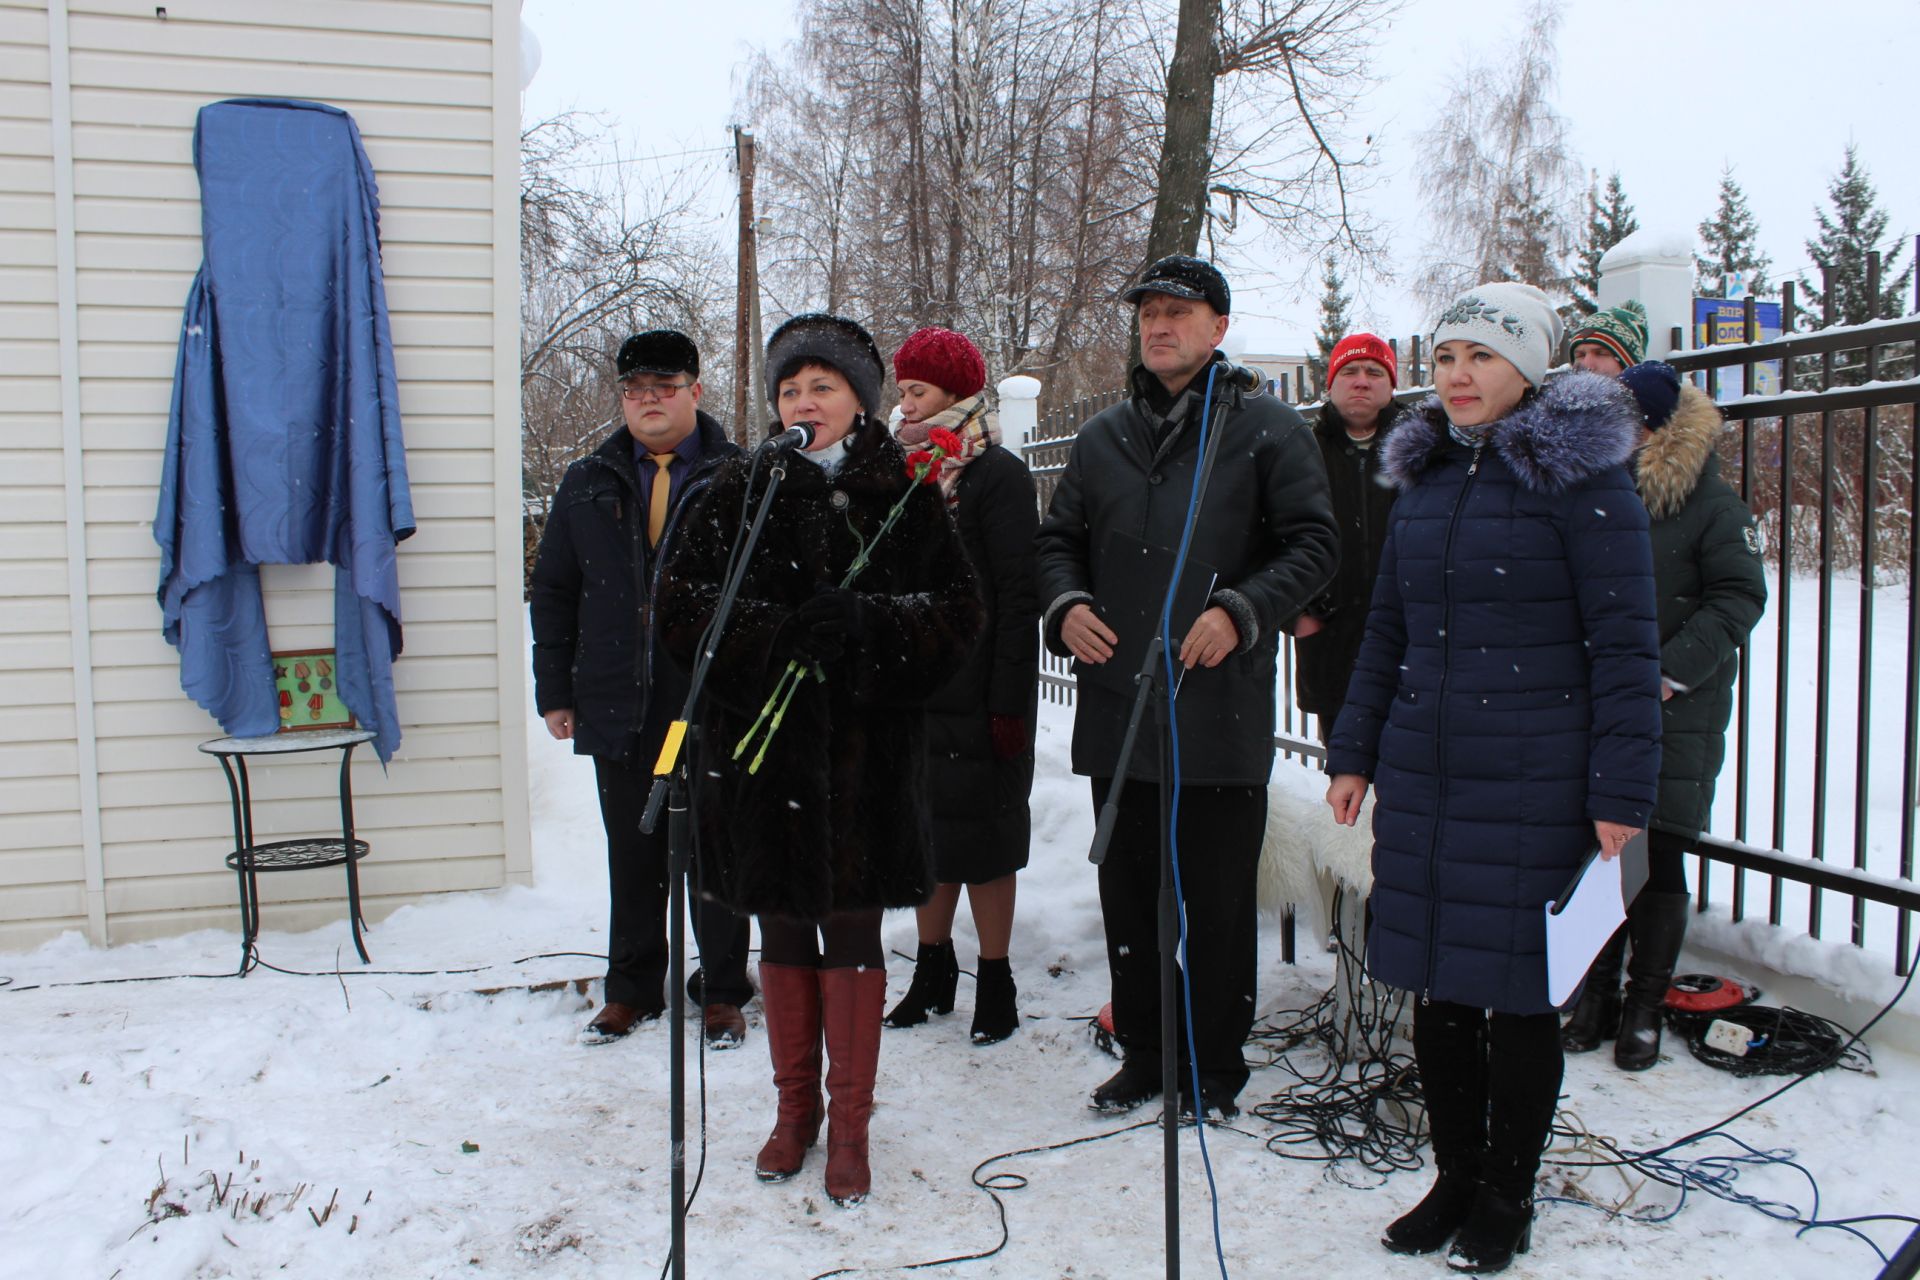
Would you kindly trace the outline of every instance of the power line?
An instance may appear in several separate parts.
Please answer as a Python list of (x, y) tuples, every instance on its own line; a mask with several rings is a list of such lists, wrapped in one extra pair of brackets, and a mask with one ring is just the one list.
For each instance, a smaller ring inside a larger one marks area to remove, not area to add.
[(692, 156), (727, 153), (733, 150), (732, 145), (726, 146), (692, 149), (677, 152), (595, 161), (586, 161), (549, 166), (556, 170), (570, 170), (624, 166), (645, 163), (655, 163)]

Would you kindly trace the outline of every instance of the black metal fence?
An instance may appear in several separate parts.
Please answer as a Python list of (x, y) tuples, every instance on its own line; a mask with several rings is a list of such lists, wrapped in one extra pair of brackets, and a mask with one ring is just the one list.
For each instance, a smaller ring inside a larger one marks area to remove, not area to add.
[[(1827, 933), (1834, 904), (1855, 947), (1891, 943), (1897, 974), (1910, 966), (1920, 891), (1913, 885), (1920, 736), (1920, 536), (1913, 516), (1920, 485), (1920, 450), (1914, 449), (1920, 378), (1913, 377), (1920, 314), (1690, 352), (1669, 361), (1716, 391), (1738, 369), (1738, 392), (1751, 392), (1759, 370), (1772, 363), (1780, 389), (1771, 395), (1741, 394), (1721, 404), (1728, 423), (1719, 458), (1766, 533), (1769, 558), (1777, 568), (1766, 629), (1741, 648), (1734, 724), (1730, 728), (1731, 829), (1702, 836), (1697, 893), (1702, 907), (1721, 897), (1713, 866), (1723, 863), (1732, 877), (1725, 899), (1736, 921), (1755, 912), (1749, 894), (1759, 889), (1770, 924), (1800, 923), (1816, 939)], [(1895, 608), (1888, 630), (1903, 649), (1900, 669), (1878, 659), (1879, 620)], [(1788, 292), (1783, 328), (1792, 329), (1792, 295)], [(1897, 809), (1884, 802), (1889, 785), (1898, 793)], [(1756, 334), (1749, 304), (1746, 336)]]
[[(1755, 894), (1764, 899), (1766, 920), (1820, 938), (1842, 921), (1854, 947), (1891, 950), (1896, 974), (1906, 974), (1912, 957), (1920, 888), (1913, 883), (1920, 785), (1920, 458), (1914, 431), (1920, 412), (1920, 313), (1905, 318), (1675, 355), (1669, 361), (1716, 392), (1737, 368), (1741, 393), (1755, 388), (1757, 371), (1775, 361), (1781, 389), (1771, 395), (1742, 394), (1721, 404), (1728, 423), (1720, 452), (1722, 468), (1758, 516), (1776, 572), (1767, 621), (1740, 652), (1735, 714), (1716, 808), (1719, 827), (1696, 842), (1698, 909), (1723, 901), (1736, 921), (1757, 913)], [(1081, 422), (1120, 398), (1119, 392), (1074, 403), (1044, 418), (1026, 450), (1046, 506)], [(1283, 757), (1305, 765), (1324, 759), (1315, 724), (1293, 703), (1293, 645), (1282, 643), (1276, 745)], [(1042, 697), (1070, 704), (1074, 685), (1067, 660), (1042, 655)], [(1898, 671), (1875, 643), (1880, 618), (1901, 649)]]

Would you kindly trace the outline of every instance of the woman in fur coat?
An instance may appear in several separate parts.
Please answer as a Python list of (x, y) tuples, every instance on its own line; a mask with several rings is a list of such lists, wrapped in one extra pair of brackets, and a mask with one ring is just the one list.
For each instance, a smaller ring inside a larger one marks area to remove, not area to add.
[(1329, 802), (1338, 821), (1352, 824), (1369, 783), (1377, 788), (1368, 964), (1373, 976), (1414, 994), (1414, 1041), (1438, 1175), (1428, 1196), (1384, 1232), (1391, 1251), (1424, 1254), (1453, 1241), (1448, 1265), (1471, 1273), (1502, 1271), (1529, 1242), (1534, 1182), (1555, 1109), (1563, 1068), (1558, 1017), (1547, 995), (1544, 911), (1596, 843), (1611, 858), (1651, 817), (1659, 761), (1658, 646), (1647, 516), (1625, 465), (1638, 435), (1633, 403), (1615, 381), (1580, 372), (1542, 384), (1561, 326), (1551, 303), (1534, 287), (1501, 282), (1471, 289), (1442, 313), (1433, 338), (1436, 395), (1403, 420), (1383, 447), (1382, 470), (1398, 489), (1360, 655), (1329, 747)]
[[(869, 1191), (868, 1135), (887, 982), (880, 922), (884, 908), (921, 905), (932, 890), (922, 729), (926, 696), (966, 654), (981, 624), (975, 581), (936, 485), (912, 483), (903, 451), (887, 434), (881, 403), (884, 365), (863, 328), (837, 316), (796, 316), (772, 334), (766, 358), (768, 393), (785, 427), (810, 422), (818, 433), (806, 451), (792, 453), (725, 631), (714, 643), (694, 776), (702, 891), (760, 919), (762, 1000), (779, 1104), (776, 1124), (755, 1165), (761, 1180), (780, 1181), (797, 1174), (821, 1124), (822, 1042), (826, 1049), (827, 1193), (838, 1204), (858, 1203)], [(765, 492), (770, 464), (765, 455), (735, 459), (720, 472), (678, 545), (661, 590), (661, 627), (669, 653), (690, 667), (713, 615), (734, 540)], [(762, 718), (791, 661), (809, 672), (770, 729)], [(864, 546), (871, 560), (850, 587), (839, 585)], [(879, 530), (903, 494), (906, 503), (894, 528)]]
[(1596, 959), (1561, 1037), (1567, 1052), (1589, 1052), (1613, 1038), (1616, 1065), (1631, 1072), (1651, 1068), (1659, 1058), (1664, 1004), (1685, 935), (1691, 904), (1682, 857), (1705, 824), (1724, 754), (1739, 649), (1764, 611), (1767, 593), (1759, 538), (1750, 511), (1720, 473), (1715, 448), (1724, 423), (1707, 393), (1682, 381), (1670, 364), (1651, 361), (1632, 365), (1619, 375), (1638, 403), (1644, 422), (1634, 468), (1638, 490), (1648, 510), (1658, 602), (1663, 730), (1659, 798), (1649, 830), (1649, 880), (1629, 908), (1628, 921)]
[(938, 480), (982, 589), (987, 621), (981, 641), (955, 675), (928, 703), (928, 762), (935, 784), (930, 804), (937, 889), (918, 915), (918, 948), (912, 984), (884, 1020), (889, 1027), (910, 1027), (953, 1010), (959, 971), (951, 934), (962, 888), (967, 893), (979, 944), (971, 1038), (976, 1045), (1003, 1041), (1018, 1027), (1017, 992), (1009, 961), (1017, 872), (1028, 864), (1039, 636), (1034, 537), (1039, 524), (1036, 488), (1024, 460), (1000, 444), (998, 421), (984, 399), (986, 365), (976, 346), (961, 333), (929, 326), (912, 333), (893, 358), (902, 418), (895, 437), (909, 449), (924, 448), (930, 430), (943, 427), (959, 435), (964, 451), (944, 466)]

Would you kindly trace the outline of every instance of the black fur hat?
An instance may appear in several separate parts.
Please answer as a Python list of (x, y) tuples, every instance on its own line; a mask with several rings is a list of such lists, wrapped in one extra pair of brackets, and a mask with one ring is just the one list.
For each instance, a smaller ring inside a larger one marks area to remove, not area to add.
[(697, 380), (699, 374), (699, 355), (697, 347), (685, 334), (673, 329), (655, 329), (630, 336), (622, 345), (616, 357), (616, 374), (621, 380), (634, 373), (669, 374), (684, 373)]
[(847, 379), (869, 420), (883, 420), (882, 393), (886, 368), (874, 340), (864, 328), (849, 319), (824, 313), (803, 313), (784, 322), (769, 339), (765, 363), (767, 400), (777, 411), (779, 383), (807, 364), (821, 364), (835, 369)]

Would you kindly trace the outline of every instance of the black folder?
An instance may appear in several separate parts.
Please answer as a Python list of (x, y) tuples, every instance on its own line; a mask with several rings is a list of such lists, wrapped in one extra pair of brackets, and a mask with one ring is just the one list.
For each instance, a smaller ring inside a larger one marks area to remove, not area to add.
[[(1648, 834), (1643, 830), (1625, 843), (1619, 853), (1622, 899), (1623, 906), (1630, 906), (1650, 877)], [(1600, 858), (1598, 843), (1589, 851), (1560, 894), (1554, 899), (1551, 914), (1558, 915), (1572, 900), (1581, 882)]]

